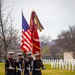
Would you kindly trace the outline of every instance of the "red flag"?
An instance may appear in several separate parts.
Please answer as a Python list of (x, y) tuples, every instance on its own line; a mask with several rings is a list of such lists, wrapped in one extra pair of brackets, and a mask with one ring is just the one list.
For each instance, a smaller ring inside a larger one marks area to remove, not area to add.
[(31, 13), (30, 26), (30, 30), (32, 35), (32, 39), (33, 49), (32, 50), (34, 55), (37, 51), (40, 52), (40, 44), (39, 37), (36, 24), (34, 19), (35, 13), (33, 12)]
[(29, 29), (29, 26), (24, 16), (23, 17), (23, 12), (22, 14), (22, 35), (21, 48), (23, 51), (27, 52), (31, 50), (32, 50), (32, 44), (31, 33)]

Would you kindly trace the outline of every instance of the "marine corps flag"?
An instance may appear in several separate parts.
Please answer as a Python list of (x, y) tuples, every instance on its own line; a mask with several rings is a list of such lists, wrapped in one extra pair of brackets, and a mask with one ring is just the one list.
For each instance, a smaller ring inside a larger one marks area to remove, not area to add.
[(40, 42), (38, 33), (37, 29), (40, 29), (38, 30), (42, 31), (43, 27), (40, 22), (35, 12), (33, 11), (32, 10), (30, 21), (30, 26), (31, 36), (32, 34), (31, 39), (32, 37), (33, 50), (32, 49), (34, 55), (37, 51), (40, 53)]
[(42, 31), (44, 28), (40, 22), (37, 15), (35, 11), (32, 11), (31, 15), (32, 15), (31, 19), (35, 22), (34, 23), (39, 30), (40, 31)]

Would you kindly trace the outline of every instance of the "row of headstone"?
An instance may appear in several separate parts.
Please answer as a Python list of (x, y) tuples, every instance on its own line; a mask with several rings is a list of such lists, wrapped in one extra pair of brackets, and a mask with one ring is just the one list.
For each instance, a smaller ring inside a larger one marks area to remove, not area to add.
[(75, 69), (75, 60), (61, 60), (63, 59), (59, 60), (50, 60), (44, 59), (43, 62), (45, 64), (50, 64), (50, 68), (57, 69), (66, 70), (70, 70), (74, 71)]

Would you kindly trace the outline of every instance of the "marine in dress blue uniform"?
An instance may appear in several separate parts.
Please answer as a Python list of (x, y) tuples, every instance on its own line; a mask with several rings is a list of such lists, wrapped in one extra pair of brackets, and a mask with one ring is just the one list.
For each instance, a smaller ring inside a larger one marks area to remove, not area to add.
[(18, 59), (16, 61), (16, 69), (17, 67), (16, 75), (23, 75), (24, 73), (24, 59), (22, 55), (22, 53), (17, 53)]
[(40, 56), (39, 52), (36, 52), (35, 56), (35, 60), (33, 62), (33, 75), (42, 75), (41, 68), (44, 70), (46, 69), (43, 64), (41, 58), (40, 60)]
[(13, 59), (13, 53), (15, 52), (8, 52), (8, 57), (5, 61), (5, 69), (6, 67), (5, 71), (6, 69), (6, 75), (16, 75), (16, 71), (15, 64), (15, 59)]
[(25, 69), (24, 74), (27, 75), (31, 75), (33, 66), (33, 58), (31, 56), (32, 52), (30, 51), (26, 53), (27, 57), (25, 59)]

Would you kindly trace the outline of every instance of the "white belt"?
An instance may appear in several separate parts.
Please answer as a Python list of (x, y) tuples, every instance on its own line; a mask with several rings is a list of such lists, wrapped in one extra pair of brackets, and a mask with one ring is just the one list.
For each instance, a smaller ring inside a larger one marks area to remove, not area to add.
[(6, 69), (14, 70), (16, 68), (14, 68), (11, 66), (10, 66)]
[(19, 71), (22, 71), (22, 69), (18, 68)]
[(41, 69), (36, 69), (35, 67), (35, 70), (39, 71)]

